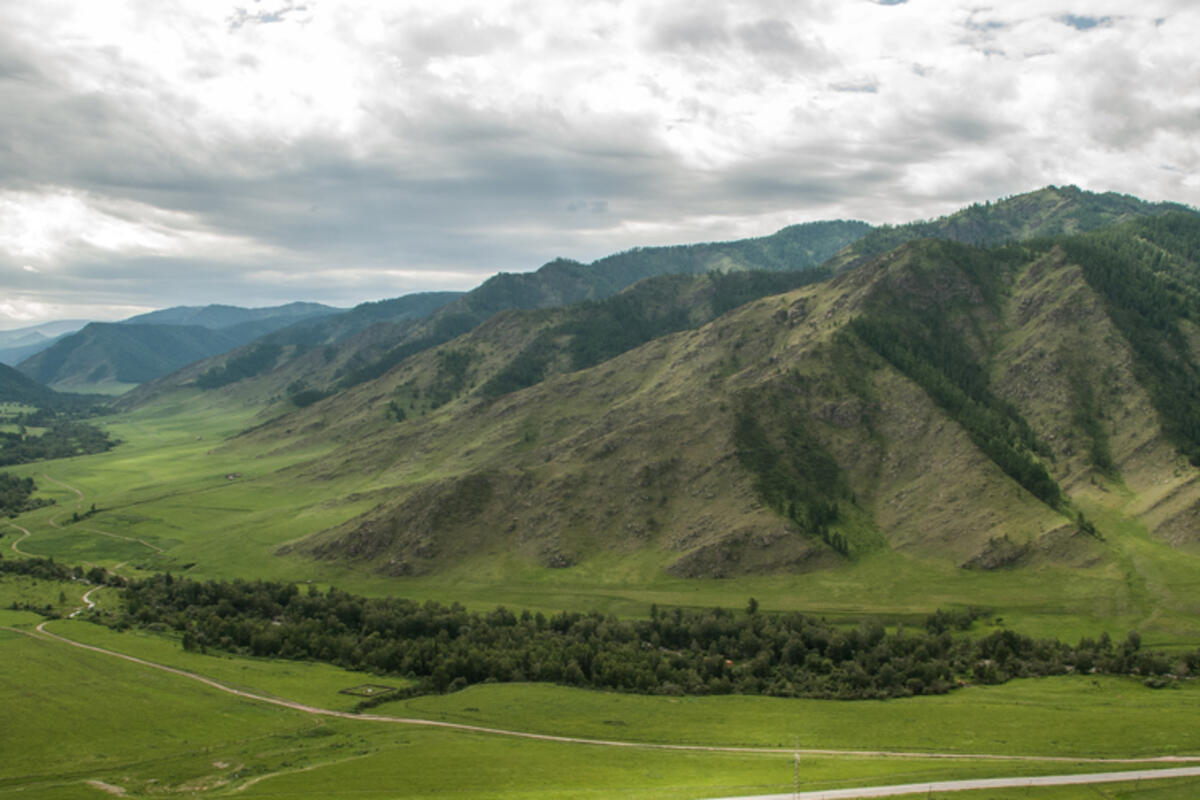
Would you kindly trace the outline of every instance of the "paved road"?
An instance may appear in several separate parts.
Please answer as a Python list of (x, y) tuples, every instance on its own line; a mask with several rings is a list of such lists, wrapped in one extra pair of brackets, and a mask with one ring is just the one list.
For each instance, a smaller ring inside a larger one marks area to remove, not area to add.
[(998, 788), (1019, 788), (1023, 787), (1077, 785), (1154, 780), (1183, 777), (1200, 777), (1200, 767), (1179, 767), (1156, 770), (1141, 770), (1084, 774), (964, 780), (804, 792), (724, 798), (719, 800), (847, 800), (853, 798), (872, 798)]

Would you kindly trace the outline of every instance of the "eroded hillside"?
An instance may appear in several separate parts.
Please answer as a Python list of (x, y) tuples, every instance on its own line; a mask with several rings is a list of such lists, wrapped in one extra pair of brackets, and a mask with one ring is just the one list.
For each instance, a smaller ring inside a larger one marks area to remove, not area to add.
[[(563, 320), (547, 313), (501, 315), (470, 335), (405, 361), (384, 376), (293, 414), (249, 436), (264, 447), (294, 446), (297, 438), (341, 441), (339, 450), (301, 470), (310, 480), (353, 472), (372, 476), (379, 505), (359, 518), (289, 546), (288, 551), (359, 563), (392, 575), (421, 574), (486, 554), (506, 554), (556, 568), (595, 558), (648, 553), (673, 574), (711, 577), (834, 567), (882, 547), (980, 569), (1101, 564), (1116, 557), (1104, 530), (1080, 514), (1098, 505), (1140, 522), (1155, 536), (1183, 546), (1194, 537), (1200, 487), (1178, 430), (1187, 430), (1189, 404), (1167, 409), (1139, 337), (1161, 327), (1169, 358), (1185, 366), (1197, 362), (1188, 252), (1157, 227), (1132, 225), (1121, 232), (1130, 285), (1159, 285), (1171, 313), (1159, 320), (1130, 322), (1138, 303), (1105, 286), (1077, 239), (989, 250), (933, 240), (906, 244), (833, 280), (756, 300), (699, 327), (664, 335), (583, 370), (549, 358), (542, 381), (499, 395), (484, 387)], [(1186, 242), (1195, 237), (1195, 220), (1182, 220)]]

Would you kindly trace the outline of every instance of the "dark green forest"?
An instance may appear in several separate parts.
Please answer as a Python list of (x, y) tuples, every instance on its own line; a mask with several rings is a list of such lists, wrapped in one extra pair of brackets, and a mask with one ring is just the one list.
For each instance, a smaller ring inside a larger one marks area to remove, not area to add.
[(0, 515), (14, 517), (23, 512), (47, 505), (54, 504), (52, 500), (41, 498), (32, 498), (32, 494), (37, 488), (32, 478), (20, 478), (5, 472), (0, 472)]
[(841, 534), (828, 528), (840, 517), (839, 502), (852, 503), (847, 481), (836, 461), (811, 432), (804, 409), (793, 400), (787, 386), (773, 386), (756, 393), (743, 395), (735, 418), (734, 441), (739, 462), (754, 476), (755, 489), (764, 504), (789, 519), (807, 534), (816, 536), (842, 555), (849, 555), (849, 544)]
[(826, 269), (775, 272), (759, 270), (726, 273), (716, 272), (701, 276), (675, 275), (650, 278), (619, 294), (603, 300), (581, 303), (559, 314), (565, 318), (546, 329), (479, 389), (484, 397), (496, 397), (539, 383), (555, 365), (561, 364), (571, 371), (584, 369), (596, 365), (664, 335), (698, 327), (733, 309), (759, 298), (784, 292), (827, 279), (831, 275)]
[(746, 611), (651, 608), (648, 619), (622, 619), (602, 613), (518, 613), (501, 607), (485, 613), (468, 611), (459, 604), (418, 603), (401, 598), (365, 598), (334, 589), (301, 591), (295, 584), (258, 581), (201, 582), (164, 575), (130, 583), (121, 591), (123, 611), (103, 618), (114, 627), (165, 625), (181, 634), (184, 648), (328, 662), (351, 669), (411, 677), (423, 692), (451, 691), (480, 682), (536, 681), (642, 693), (673, 694), (755, 694), (851, 699), (945, 693), (965, 683), (1000, 683), (1015, 677), (1092, 672), (1141, 675), (1157, 686), (1200, 668), (1200, 652), (1171, 654), (1143, 651), (1136, 633), (1117, 643), (1104, 636), (1070, 645), (1051, 639), (1036, 640), (1005, 629), (974, 637), (967, 633), (980, 610), (938, 611), (920, 627), (889, 630), (871, 621), (849, 628), (801, 614), (765, 614), (751, 598)]
[(84, 422), (67, 420), (54, 420), (42, 435), (15, 433), (0, 433), (0, 466), (4, 466), (104, 452), (120, 443), (111, 438), (108, 433), (93, 425)]
[(1113, 229), (1064, 240), (1061, 244), (1070, 260), (1081, 265), (1086, 280), (1105, 300), (1109, 316), (1135, 353), (1134, 369), (1140, 383), (1145, 387), (1159, 415), (1165, 435), (1195, 465), (1200, 466), (1200, 366), (1195, 357), (1184, 325), (1200, 325), (1200, 220), (1197, 215), (1180, 213), (1138, 220)]
[(969, 313), (980, 313), (996, 303), (1002, 276), (1030, 256), (1030, 249), (1016, 246), (991, 251), (949, 242), (926, 242), (914, 257), (932, 265), (926, 272), (916, 265), (909, 271), (924, 282), (899, 289), (886, 286), (873, 296), (867, 312), (847, 325), (851, 334), (921, 387), (931, 399), (965, 429), (974, 444), (1012, 478), (1044, 503), (1057, 508), (1064, 502), (1061, 490), (1039, 459), (1048, 457), (1051, 451), (1038, 438), (1015, 406), (992, 393), (986, 372), (966, 342), (977, 328)]

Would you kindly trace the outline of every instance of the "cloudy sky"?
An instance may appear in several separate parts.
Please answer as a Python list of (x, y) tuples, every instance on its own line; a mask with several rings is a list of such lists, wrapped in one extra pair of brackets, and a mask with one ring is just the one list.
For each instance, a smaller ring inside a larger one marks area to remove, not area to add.
[(790, 223), (838, 217), (900, 223), (1053, 183), (1200, 205), (1200, 6), (1191, 0), (1008, 0), (991, 5), (953, 0), (741, 0), (736, 3), (513, 0), (415, 2), (302, 0), (41, 0), (0, 6), (0, 329), (65, 318), (115, 319), (155, 307), (219, 302), (253, 306), (308, 299), (342, 305), (434, 288), (469, 288), (496, 271), (526, 271), (560, 255), (586, 261), (629, 246), (761, 236)]

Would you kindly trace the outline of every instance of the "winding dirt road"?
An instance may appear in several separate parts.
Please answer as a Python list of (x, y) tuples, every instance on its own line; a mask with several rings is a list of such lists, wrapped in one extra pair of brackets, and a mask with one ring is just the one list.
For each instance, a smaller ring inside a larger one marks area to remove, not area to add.
[[(148, 542), (144, 539), (116, 534), (100, 530), (96, 528), (87, 526), (74, 526), (79, 530), (116, 539), (138, 543), (160, 554), (164, 552), (163, 548)], [(85, 495), (80, 489), (50, 476), (43, 472), (42, 477), (48, 481), (58, 485), (76, 494), (77, 498), (76, 508), (80, 508), (85, 500)], [(47, 522), (51, 527), (62, 530), (62, 526), (58, 522), (58, 516), (48, 518)], [(28, 531), (25, 531), (26, 536), (30, 535)]]
[(1137, 764), (1200, 763), (1200, 756), (1171, 756), (1128, 758), (1113, 758), (916, 752), (869, 750), (808, 749), (693, 745), (635, 742), (542, 734), (415, 718), (407, 718), (370, 714), (359, 714), (316, 707), (294, 701), (252, 693), (229, 686), (201, 675), (118, 652), (78, 642), (46, 630), (47, 620), (36, 627), (36, 633), (12, 628), (5, 629), (35, 637), (40, 636), (74, 647), (117, 658), (199, 682), (212, 688), (248, 700), (274, 705), (309, 714), (358, 721), (441, 728), (467, 732), (562, 743), (640, 749), (703, 752), (750, 753), (793, 757), (797, 754), (807, 755), (917, 759), (944, 759), (1031, 762)]
[(14, 523), (8, 522), (9, 525), (21, 531), (23, 535), (11, 543), (11, 550), (18, 555), (30, 556), (32, 555), (19, 549), (18, 544), (31, 535), (30, 531), (27, 529)]
[[(659, 750), (765, 754), (792, 758), (804, 755), (910, 759), (947, 759), (1034, 762), (1137, 764), (1200, 763), (1200, 756), (1173, 756), (1130, 758), (1076, 758), (1060, 756), (1027, 756), (992, 754), (934, 753), (876, 750), (800, 749), (691, 745), (635, 742), (542, 734), (423, 719), (352, 713), (312, 706), (294, 701), (247, 692), (195, 673), (145, 660), (138, 657), (75, 641), (46, 630), (47, 621), (36, 626), (36, 633), (4, 626), (8, 630), (33, 637), (46, 639), (173, 674), (247, 700), (269, 704), (312, 715), (359, 721), (440, 728), (473, 733), (582, 745)], [(1200, 776), (1200, 766), (1190, 766), (1100, 773), (962, 780), (723, 798), (719, 800), (845, 800), (996, 788), (1011, 788), (1094, 784)], [(24, 527), (8, 523), (22, 531), (23, 536), (11, 544), (13, 552), (28, 556), (16, 546), (31, 534)], [(88, 610), (96, 606), (90, 596), (102, 587), (96, 586), (81, 597)], [(47, 479), (74, 491), (82, 502), (83, 494), (79, 490), (45, 475)], [(91, 530), (95, 533), (126, 539), (130, 538)], [(134, 540), (161, 552), (159, 548), (141, 540)], [(73, 617), (85, 610), (82, 605), (69, 616)]]

